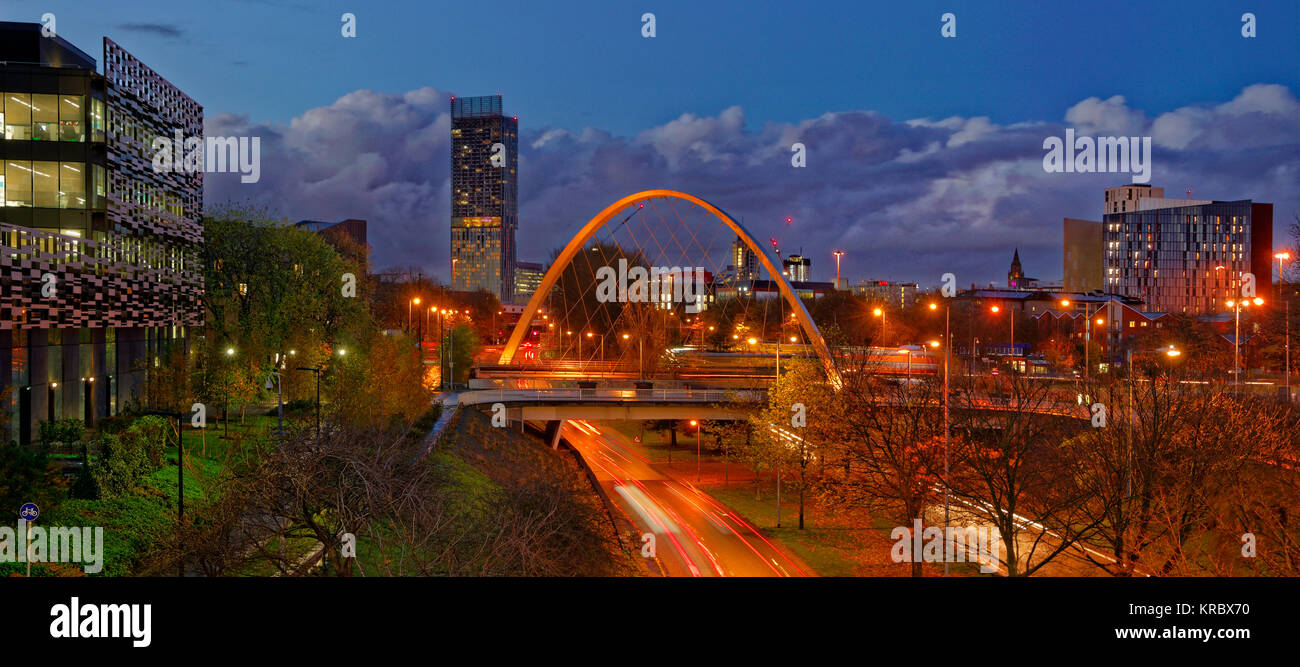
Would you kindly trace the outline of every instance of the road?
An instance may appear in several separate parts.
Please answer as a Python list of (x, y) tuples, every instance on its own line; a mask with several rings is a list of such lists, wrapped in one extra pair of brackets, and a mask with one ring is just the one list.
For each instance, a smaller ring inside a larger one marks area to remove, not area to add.
[(810, 576), (807, 567), (772, 544), (744, 519), (692, 485), (680, 483), (657, 471), (647, 459), (623, 440), (622, 436), (595, 423), (571, 419), (562, 426), (562, 436), (573, 445), (591, 467), (604, 490), (642, 533), (654, 533), (657, 559), (661, 569), (669, 576)]

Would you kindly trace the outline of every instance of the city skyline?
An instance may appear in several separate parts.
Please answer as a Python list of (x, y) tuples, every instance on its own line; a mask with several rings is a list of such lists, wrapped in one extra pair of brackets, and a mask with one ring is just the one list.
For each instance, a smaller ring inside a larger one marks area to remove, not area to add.
[[(206, 132), (212, 136), (261, 136), (267, 168), (258, 183), (243, 183), (233, 174), (210, 174), (205, 195), (209, 207), (249, 201), (289, 220), (359, 218), (371, 221), (375, 268), (412, 267), (448, 279), (448, 97), (502, 92), (520, 118), (519, 261), (546, 262), (557, 243), (611, 201), (646, 187), (669, 187), (699, 194), (739, 216), (758, 237), (774, 236), (789, 215), (817, 280), (833, 279), (833, 250), (843, 250), (842, 275), (851, 281), (876, 278), (936, 284), (941, 273), (954, 272), (962, 284), (999, 282), (1008, 252), (1019, 245), (1029, 274), (1061, 279), (1060, 219), (1101, 217), (1097, 192), (1129, 182), (1129, 174), (1048, 173), (1042, 170), (1043, 141), (1072, 129), (1083, 134), (1153, 137), (1151, 183), (1196, 198), (1274, 202), (1274, 236), (1280, 238), (1300, 208), (1293, 176), (1300, 168), (1299, 110), (1296, 44), (1272, 26), (1296, 23), (1296, 7), (1278, 2), (1252, 7), (1260, 23), (1257, 38), (1242, 39), (1240, 15), (1203, 2), (1151, 9), (1162, 21), (1142, 42), (1151, 53), (1182, 53), (1188, 36), (1201, 37), (1194, 76), (1179, 59), (1148, 58), (1138, 78), (1116, 76), (1132, 67), (1121, 31), (1087, 30), (1097, 48), (1059, 49), (1058, 59), (1017, 58), (1053, 42), (1056, 24), (1031, 3), (986, 10), (956, 8), (957, 39), (941, 38), (940, 8), (855, 8), (837, 22), (777, 6), (764, 13), (724, 3), (700, 9), (672, 3), (657, 11), (655, 39), (640, 36), (641, 12), (601, 7), (561, 12), (512, 5), (518, 24), (499, 26), (461, 7), (433, 10), (399, 2), (400, 23), (384, 12), (357, 13), (357, 39), (339, 37), (339, 15), (356, 7), (234, 4), (250, 18), (229, 32), (233, 51), (213, 42), (199, 29), (221, 9), (189, 7), (160, 14), (150, 2), (116, 10), (58, 1), (49, 7), (73, 42), (96, 38), (97, 25), (112, 25), (121, 42), (207, 103)], [(451, 55), (420, 68), (390, 67), (413, 59), (426, 42), (409, 36), (416, 27), (432, 29)], [(1114, 2), (1072, 10), (1071, 22), (1101, 26), (1123, 8)], [(707, 31), (744, 48), (736, 54), (704, 48), (694, 38)], [(814, 35), (838, 53), (858, 54), (832, 62), (799, 45)], [(576, 35), (596, 40), (602, 58), (569, 57)], [(498, 48), (483, 51), (468, 44), (491, 28), (505, 32)], [(318, 67), (289, 69), (297, 53), (318, 53)], [(806, 145), (807, 168), (792, 169), (790, 146)], [(632, 100), (598, 94), (621, 80)], [(1023, 43), (1008, 46), (1003, 34), (1015, 34)]]

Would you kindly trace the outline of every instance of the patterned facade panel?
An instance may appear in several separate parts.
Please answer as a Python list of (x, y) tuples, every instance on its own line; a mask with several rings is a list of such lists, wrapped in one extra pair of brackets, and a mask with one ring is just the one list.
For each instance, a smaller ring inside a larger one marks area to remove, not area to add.
[[(0, 235), (8, 242), (0, 244), (0, 328), (36, 329), (81, 327), (202, 326), (203, 279), (196, 247), (177, 243), (154, 243), (129, 237), (112, 237), (107, 241), (99, 242), (0, 223)], [(53, 295), (44, 297), (43, 286), (53, 284)], [(52, 283), (44, 277), (49, 273), (54, 279)]]
[(185, 138), (202, 138), (203, 111), (200, 105), (108, 38), (104, 38), (104, 75), (108, 82), (109, 123), (107, 130), (107, 147), (110, 170), (108, 221), (118, 233), (143, 233), (195, 244), (202, 242), (202, 200), (203, 174), (201, 170), (190, 173), (178, 168), (162, 171), (155, 171), (153, 139), (160, 136), (174, 142), (176, 130)]

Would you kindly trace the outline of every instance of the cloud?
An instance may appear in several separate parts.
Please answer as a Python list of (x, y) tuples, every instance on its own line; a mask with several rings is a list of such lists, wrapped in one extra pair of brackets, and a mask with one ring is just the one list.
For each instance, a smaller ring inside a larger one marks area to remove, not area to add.
[(184, 36), (184, 30), (174, 24), (154, 23), (127, 23), (118, 25), (117, 29), (122, 31), (143, 33), (170, 39), (178, 39)]
[[(1068, 108), (1062, 119), (999, 125), (982, 116), (898, 121), (869, 110), (829, 113), (795, 122), (748, 127), (743, 109), (734, 105), (713, 116), (688, 113), (625, 138), (598, 128), (521, 128), (519, 260), (544, 261), (593, 215), (624, 195), (652, 188), (678, 189), (703, 197), (740, 219), (758, 239), (782, 235), (782, 247), (812, 257), (814, 279), (829, 280), (835, 270), (830, 250), (844, 250), (843, 274), (852, 280), (886, 278), (936, 284), (944, 272), (956, 273), (960, 284), (1003, 282), (1013, 248), (1019, 246), (1027, 274), (1044, 279), (1060, 279), (1062, 218), (1101, 219), (1104, 188), (1130, 182), (1128, 174), (1045, 173), (1042, 168), (1043, 140), (1072, 127), (1082, 134), (1154, 137), (1152, 183), (1176, 194), (1193, 187), (1196, 197), (1274, 202), (1280, 230), (1300, 206), (1295, 175), (1300, 172), (1300, 106), (1287, 87), (1263, 84), (1247, 87), (1231, 100), (1210, 106), (1188, 106), (1150, 117), (1120, 96), (1087, 98)], [(256, 123), (244, 117), (221, 113), (207, 118), (208, 135), (262, 136), (262, 182), (242, 185), (236, 173), (207, 175), (206, 202), (246, 201), (272, 208), (290, 220), (367, 218), (375, 267), (416, 266), (445, 277), (448, 269), (449, 163), (448, 91), (425, 87), (398, 95), (360, 89), (281, 124)], [(791, 167), (791, 143), (807, 147), (807, 168)], [(784, 217), (796, 220), (786, 232)]]
[(1132, 136), (1141, 132), (1147, 124), (1144, 112), (1127, 108), (1125, 97), (1116, 95), (1104, 100), (1093, 96), (1081, 101), (1067, 110), (1065, 120), (1074, 127), (1079, 134), (1093, 136)]

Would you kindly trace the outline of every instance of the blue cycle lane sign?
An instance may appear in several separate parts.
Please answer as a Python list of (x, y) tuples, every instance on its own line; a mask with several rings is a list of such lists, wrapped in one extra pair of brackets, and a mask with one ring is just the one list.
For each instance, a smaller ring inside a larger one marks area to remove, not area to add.
[(19, 517), (29, 522), (35, 521), (39, 515), (39, 509), (37, 505), (33, 503), (25, 503), (19, 510)]

